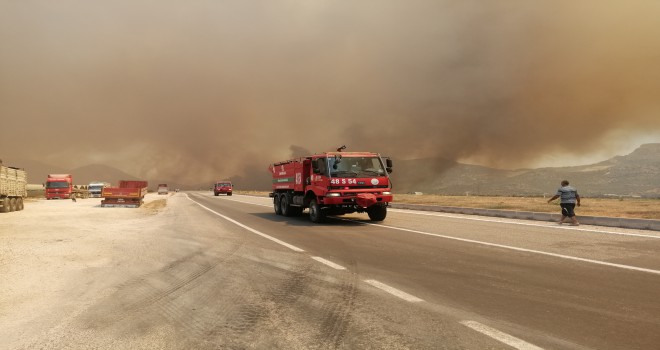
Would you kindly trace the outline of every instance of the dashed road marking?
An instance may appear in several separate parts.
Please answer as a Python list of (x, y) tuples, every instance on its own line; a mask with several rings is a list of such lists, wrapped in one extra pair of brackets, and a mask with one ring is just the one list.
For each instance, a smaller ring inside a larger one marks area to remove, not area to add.
[(474, 330), (490, 337), (499, 341), (516, 349), (523, 350), (542, 350), (544, 349), (524, 341), (520, 339), (498, 330), (487, 326), (475, 321), (461, 321), (460, 323)]
[(346, 270), (346, 268), (342, 266), (330, 261), (320, 257), (313, 257), (311, 258), (330, 267), (339, 270)]
[[(482, 245), (501, 248), (523, 252), (532, 253), (564, 259), (584, 262), (629, 270), (630, 270), (660, 275), (660, 270), (656, 270), (627, 265), (613, 263), (571, 256), (553, 253), (498, 244), (474, 240), (455, 237), (416, 230), (402, 228), (380, 224), (370, 223), (347, 219), (336, 218), (340, 220), (355, 222), (363, 224), (387, 228), (391, 229), (437, 237)], [(468, 218), (468, 220), (486, 221), (503, 222), (493, 220)], [(523, 225), (531, 225), (547, 227), (547, 226), (542, 225), (519, 223)], [(265, 206), (265, 205), (239, 201), (243, 203)], [(645, 236), (643, 237), (658, 238), (654, 236)], [(423, 213), (422, 215), (436, 215)], [(437, 215), (441, 217), (446, 215)], [(602, 231), (593, 231), (596, 232), (604, 232)], [(625, 234), (628, 235), (635, 235), (633, 234)]]
[(412, 295), (380, 282), (375, 280), (365, 280), (364, 282), (382, 290), (393, 295), (409, 302), (421, 302), (425, 300), (423, 300)]

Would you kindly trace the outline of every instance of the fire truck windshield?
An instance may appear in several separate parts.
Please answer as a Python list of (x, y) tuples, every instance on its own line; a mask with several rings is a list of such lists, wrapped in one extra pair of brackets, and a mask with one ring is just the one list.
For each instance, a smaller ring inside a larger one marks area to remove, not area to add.
[(340, 159), (334, 158), (328, 158), (329, 168), (331, 177), (372, 177), (385, 176), (386, 172), (379, 157), (347, 157), (345, 156)]

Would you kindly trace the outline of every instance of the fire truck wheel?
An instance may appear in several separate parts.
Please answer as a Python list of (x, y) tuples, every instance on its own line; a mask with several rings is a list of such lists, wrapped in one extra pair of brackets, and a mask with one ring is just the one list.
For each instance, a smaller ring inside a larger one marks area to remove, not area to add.
[(276, 215), (282, 215), (282, 213), (280, 203), (280, 196), (276, 194), (274, 197), (273, 204), (274, 202), (274, 210)]
[(309, 207), (309, 216), (311, 221), (315, 223), (320, 223), (324, 221), (325, 219), (325, 215), (321, 209), (319, 204), (317, 203), (316, 199), (312, 199), (310, 202)]
[(387, 207), (385, 206), (373, 205), (375, 206), (370, 207), (367, 211), (369, 218), (373, 221), (382, 221), (386, 218), (387, 212)]
[(282, 215), (289, 217), (293, 215), (289, 201), (289, 197), (286, 195), (282, 195), (280, 199), (280, 203), (281, 211)]

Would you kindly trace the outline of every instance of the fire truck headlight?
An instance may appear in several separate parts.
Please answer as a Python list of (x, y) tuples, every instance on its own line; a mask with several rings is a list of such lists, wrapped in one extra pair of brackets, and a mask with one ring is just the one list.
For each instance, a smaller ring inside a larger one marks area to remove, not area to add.
[(340, 193), (328, 193), (327, 192), (326, 197), (339, 197), (340, 195)]
[(381, 195), (391, 195), (391, 192), (387, 191), (385, 191), (381, 193), (383, 194)]

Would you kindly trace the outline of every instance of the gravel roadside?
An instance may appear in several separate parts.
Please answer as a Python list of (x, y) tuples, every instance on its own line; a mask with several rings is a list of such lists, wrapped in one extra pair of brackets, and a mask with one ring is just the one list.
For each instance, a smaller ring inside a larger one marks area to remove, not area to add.
[[(58, 330), (88, 305), (112, 292), (111, 286), (121, 283), (120, 276), (131, 275), (136, 267), (151, 268), (157, 261), (151, 258), (149, 243), (149, 236), (156, 236), (164, 224), (158, 220), (158, 212), (166, 209), (164, 197), (149, 193), (145, 199), (145, 205), (140, 208), (100, 208), (100, 199), (80, 199), (76, 202), (65, 200), (36, 200), (26, 204), (25, 210), (0, 216), (0, 312), (0, 349), (33, 348), (32, 339), (50, 339), (55, 342), (63, 333)], [(45, 344), (37, 344), (42, 349)]]

